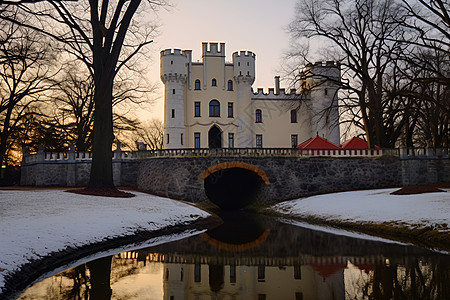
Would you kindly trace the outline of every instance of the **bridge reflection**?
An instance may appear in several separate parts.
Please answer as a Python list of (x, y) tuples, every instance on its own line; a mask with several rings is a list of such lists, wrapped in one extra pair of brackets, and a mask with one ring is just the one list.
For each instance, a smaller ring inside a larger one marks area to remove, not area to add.
[[(121, 253), (104, 259), (99, 263), (89, 263), (57, 275), (56, 279), (48, 279), (29, 289), (22, 299), (29, 299), (43, 290), (53, 299), (63, 299), (68, 295), (80, 295), (73, 300), (100, 294), (102, 299), (118, 298), (127, 299), (131, 297), (142, 299), (154, 298), (173, 299), (386, 299), (450, 299), (450, 257), (413, 246), (358, 239), (311, 230), (281, 223), (274, 219), (241, 213), (221, 215), (225, 222), (222, 226), (197, 236), (145, 249)], [(102, 282), (103, 286), (98, 284), (94, 282)]]

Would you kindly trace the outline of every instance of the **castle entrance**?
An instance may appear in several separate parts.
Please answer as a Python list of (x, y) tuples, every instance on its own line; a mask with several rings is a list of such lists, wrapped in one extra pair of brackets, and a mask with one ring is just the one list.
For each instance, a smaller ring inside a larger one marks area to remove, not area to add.
[(209, 148), (221, 148), (222, 146), (222, 133), (220, 129), (216, 126), (212, 126), (208, 133), (208, 140)]

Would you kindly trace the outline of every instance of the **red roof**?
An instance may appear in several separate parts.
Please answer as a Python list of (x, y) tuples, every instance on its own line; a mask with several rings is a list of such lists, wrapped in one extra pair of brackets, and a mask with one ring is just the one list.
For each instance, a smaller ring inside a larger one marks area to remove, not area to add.
[(345, 268), (348, 266), (345, 264), (340, 264), (324, 265), (312, 264), (313, 269), (321, 276), (324, 278), (328, 277), (340, 271), (345, 270)]
[(308, 140), (297, 146), (298, 149), (340, 149), (340, 147), (333, 143), (319, 136), (316, 136), (316, 137), (308, 139)]
[(353, 137), (353, 138), (342, 143), (341, 146), (344, 149), (368, 149), (368, 145), (366, 141), (362, 140), (362, 139), (357, 137)]

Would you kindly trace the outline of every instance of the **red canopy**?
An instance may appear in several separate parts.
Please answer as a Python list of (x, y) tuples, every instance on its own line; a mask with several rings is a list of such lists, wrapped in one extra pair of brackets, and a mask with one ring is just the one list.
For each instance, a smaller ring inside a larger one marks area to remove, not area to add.
[(321, 136), (317, 136), (309, 139), (296, 147), (299, 149), (340, 149), (340, 147), (324, 138), (320, 137)]
[(368, 145), (367, 142), (358, 137), (353, 137), (352, 139), (345, 141), (341, 144), (341, 147), (344, 149), (368, 149)]
[(324, 265), (312, 264), (313, 269), (321, 276), (324, 278), (328, 277), (340, 271), (342, 271), (346, 269), (347, 265), (345, 264), (330, 264)]

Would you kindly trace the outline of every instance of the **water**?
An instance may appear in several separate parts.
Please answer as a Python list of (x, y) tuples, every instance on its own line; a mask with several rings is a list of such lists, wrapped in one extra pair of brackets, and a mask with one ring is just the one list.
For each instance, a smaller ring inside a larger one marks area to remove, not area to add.
[(359, 239), (316, 231), (287, 224), (266, 217), (241, 213), (232, 213), (222, 216), (226, 222), (216, 229), (185, 239), (145, 249), (115, 254), (65, 271), (37, 283), (26, 290), (18, 299), (233, 299), (450, 299), (450, 256), (407, 245)]

